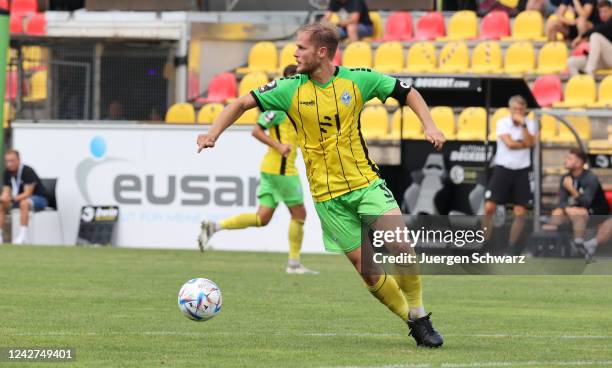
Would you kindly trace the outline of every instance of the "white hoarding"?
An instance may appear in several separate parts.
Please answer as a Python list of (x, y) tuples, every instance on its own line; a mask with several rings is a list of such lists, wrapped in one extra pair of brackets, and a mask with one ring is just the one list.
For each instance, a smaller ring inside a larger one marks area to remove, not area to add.
[[(118, 246), (156, 248), (195, 248), (201, 218), (219, 220), (238, 213), (256, 211), (260, 161), (267, 148), (252, 137), (250, 127), (233, 127), (224, 134), (214, 149), (196, 154), (196, 137), (205, 127), (189, 126), (94, 124), (23, 124), (14, 124), (14, 148), (21, 152), (23, 162), (33, 167), (41, 177), (58, 178), (57, 197), (63, 224), (66, 244), (75, 244), (81, 206), (88, 204), (99, 205), (119, 205), (120, 215), (115, 242)], [(284, 205), (280, 205), (268, 227), (224, 232), (217, 233), (211, 242), (214, 249), (233, 250), (287, 251), (289, 214)], [(310, 198), (302, 157), (298, 156), (297, 162), (304, 188), (307, 213), (303, 251), (308, 252), (323, 252), (320, 224)]]

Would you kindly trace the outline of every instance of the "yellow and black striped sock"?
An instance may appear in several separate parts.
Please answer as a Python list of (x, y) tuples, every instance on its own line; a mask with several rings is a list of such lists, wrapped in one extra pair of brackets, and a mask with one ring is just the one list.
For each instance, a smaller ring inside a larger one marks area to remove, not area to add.
[(404, 296), (395, 279), (385, 274), (380, 276), (380, 277), (376, 284), (372, 286), (368, 286), (368, 289), (374, 297), (375, 297), (389, 309), (403, 320), (407, 322), (409, 313), (408, 304)]

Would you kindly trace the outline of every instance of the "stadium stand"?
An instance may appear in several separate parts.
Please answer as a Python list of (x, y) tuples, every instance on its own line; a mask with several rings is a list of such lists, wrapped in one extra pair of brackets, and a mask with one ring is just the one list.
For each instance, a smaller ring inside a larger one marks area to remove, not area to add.
[(502, 38), (504, 40), (543, 40), (545, 39), (543, 35), (544, 25), (541, 13), (537, 11), (523, 11), (517, 15), (514, 21), (512, 34), (510, 37)]
[(47, 70), (40, 70), (33, 73), (30, 80), (30, 94), (23, 99), (28, 102), (33, 102), (42, 101), (47, 99)]
[(444, 134), (447, 139), (454, 140), (456, 137), (456, 127), (454, 114), (452, 108), (445, 106), (436, 106), (431, 109), (432, 118), (438, 127)]
[(202, 99), (201, 103), (202, 102), (206, 103), (215, 102), (224, 103), (228, 100), (237, 97), (237, 83), (236, 78), (234, 74), (230, 72), (225, 72), (220, 74), (219, 74), (212, 79), (208, 86), (208, 93), (206, 98)]
[(238, 96), (242, 96), (249, 93), (252, 90), (262, 86), (268, 83), (269, 81), (268, 77), (265, 73), (257, 71), (253, 71), (255, 72), (250, 72), (244, 76), (240, 82), (239, 87)]
[(532, 90), (532, 92), (539, 105), (543, 107), (549, 107), (558, 102), (563, 100), (562, 83), (558, 75), (554, 74), (550, 75), (539, 76), (535, 81)]
[(594, 78), (589, 75), (577, 75), (570, 78), (565, 87), (564, 100), (553, 104), (554, 107), (584, 107), (593, 104), (596, 100), (596, 84)]
[(490, 119), (490, 123), (489, 140), (494, 142), (497, 138), (497, 123), (500, 119), (509, 115), (510, 115), (509, 109), (504, 107), (497, 109), (491, 117)]
[(388, 128), (388, 113), (385, 107), (381, 106), (367, 106), (361, 114), (362, 134), (365, 139), (383, 139), (387, 137), (389, 129)]
[(447, 33), (447, 37), (438, 37), (437, 41), (454, 40), (463, 40), (474, 39), (477, 37), (478, 29), (478, 20), (475, 12), (468, 10), (456, 11), (451, 17), (448, 24)]
[[(574, 128), (580, 137), (585, 141), (589, 141), (592, 135), (590, 119), (586, 116), (578, 115), (572, 115), (571, 112), (581, 112), (585, 109), (577, 109), (570, 109), (568, 114), (565, 118)], [(567, 126), (563, 124), (559, 124), (558, 130), (558, 134), (549, 141), (559, 143), (570, 143), (576, 141), (573, 135)]]
[(369, 39), (381, 39), (383, 38), (384, 30), (383, 22), (380, 13), (376, 11), (370, 11), (369, 14), (370, 20), (372, 21), (373, 29), (373, 34), (371, 38), (367, 38), (363, 40)]
[(437, 72), (442, 73), (460, 73), (466, 71), (469, 65), (469, 51), (467, 45), (462, 41), (455, 42), (452, 42), (445, 44), (440, 53), (439, 62), (439, 66)]
[(408, 41), (412, 40), (413, 36), (413, 21), (412, 14), (409, 12), (400, 11), (402, 12), (393, 12), (387, 19), (385, 27), (385, 31), (383, 37), (383, 41)]
[(255, 107), (255, 108), (250, 109), (243, 113), (243, 115), (237, 120), (235, 124), (240, 125), (251, 125), (256, 123), (259, 115), (259, 108)]
[(486, 109), (479, 107), (468, 107), (462, 111), (459, 115), (457, 123), (457, 140), (484, 140), (486, 133)]
[(383, 73), (399, 73), (403, 70), (404, 62), (404, 51), (401, 43), (394, 41), (382, 43), (377, 49), (375, 53), (373, 68)]
[(246, 67), (238, 68), (236, 73), (245, 74), (256, 71), (267, 73), (273, 73), (277, 72), (278, 66), (278, 52), (275, 44), (269, 41), (257, 42), (250, 50), (248, 57), (248, 64)]
[(540, 121), (540, 137), (542, 141), (548, 143), (553, 142), (554, 138), (558, 133), (558, 124), (556, 119), (550, 115), (546, 114), (542, 114)]
[(430, 72), (436, 69), (436, 54), (434, 45), (430, 42), (425, 41), (413, 44), (408, 51), (407, 58), (406, 72), (411, 73)]
[(13, 0), (11, 3), (11, 13), (24, 14), (29, 14), (38, 12), (38, 4), (37, 0)]
[(480, 42), (474, 49), (472, 53), (472, 64), (470, 72), (479, 74), (494, 73), (500, 73), (503, 71), (502, 66), (502, 51), (499, 43), (492, 41), (485, 42)]
[(505, 73), (510, 74), (516, 74), (520, 75), (533, 72), (535, 65), (535, 52), (531, 42), (524, 41), (520, 41), (511, 44), (506, 51), (505, 57), (504, 68)]
[(507, 13), (503, 11), (492, 11), (485, 16), (481, 21), (480, 28), (480, 34), (479, 38), (482, 40), (498, 40), (505, 37), (509, 37), (511, 32), (510, 21), (509, 17)]
[(295, 42), (289, 42), (283, 47), (280, 53), (279, 58), (279, 67), (277, 72), (280, 76), (287, 65), (295, 64), (295, 59), (294, 55), (296, 50), (297, 50), (297, 46)]
[(198, 113), (197, 118), (197, 123), (207, 124), (211, 124), (217, 116), (221, 113), (224, 108), (224, 105), (220, 103), (210, 103), (203, 106)]
[(594, 103), (588, 104), (588, 107), (603, 108), (608, 108), (612, 107), (612, 75), (609, 75), (603, 79), (600, 83), (599, 87), (598, 100)]
[(351, 68), (359, 67), (370, 68), (372, 67), (372, 49), (370, 43), (363, 41), (359, 41), (357, 42), (353, 42), (347, 46), (343, 53), (342, 60), (342, 65)]
[(566, 44), (562, 42), (547, 42), (540, 50), (538, 56), (538, 64), (536, 73), (541, 74), (550, 74), (559, 73), (567, 69), (568, 50)]
[(45, 13), (35, 13), (29, 20), (26, 26), (26, 33), (32, 35), (46, 35), (46, 17)]
[(177, 124), (191, 124), (195, 123), (196, 119), (195, 111), (193, 105), (186, 103), (176, 103), (169, 108), (166, 114), (165, 119), (166, 123)]
[(391, 130), (389, 134), (390, 138), (398, 139), (400, 137), (401, 121), (403, 118), (403, 131), (401, 135), (402, 139), (424, 139), (422, 125), (413, 110), (406, 106), (401, 109), (397, 109), (392, 116), (391, 125)]
[(444, 37), (446, 33), (445, 30), (445, 23), (443, 14), (439, 12), (429, 12), (423, 16), (418, 19), (416, 29), (415, 36), (415, 40), (419, 41), (428, 40), (434, 40), (439, 37)]

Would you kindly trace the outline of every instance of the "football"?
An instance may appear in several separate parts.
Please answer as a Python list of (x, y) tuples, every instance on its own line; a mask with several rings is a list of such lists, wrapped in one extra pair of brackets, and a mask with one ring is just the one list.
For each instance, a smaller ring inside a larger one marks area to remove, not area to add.
[(188, 318), (195, 321), (205, 321), (211, 319), (219, 313), (222, 305), (222, 297), (220, 288), (211, 280), (204, 278), (193, 278), (185, 283), (181, 288), (178, 295), (178, 306), (182, 313)]

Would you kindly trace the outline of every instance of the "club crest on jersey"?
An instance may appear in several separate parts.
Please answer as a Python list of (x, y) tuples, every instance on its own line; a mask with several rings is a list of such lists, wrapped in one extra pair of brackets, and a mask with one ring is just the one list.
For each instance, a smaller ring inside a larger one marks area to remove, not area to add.
[(276, 80), (273, 80), (265, 85), (258, 88), (258, 89), (260, 93), (264, 93), (273, 89), (277, 87), (277, 83)]
[(271, 111), (269, 111), (265, 114), (264, 118), (267, 123), (272, 122), (276, 115), (275, 112)]
[(348, 106), (352, 98), (352, 96), (345, 90), (341, 96), (341, 102)]

